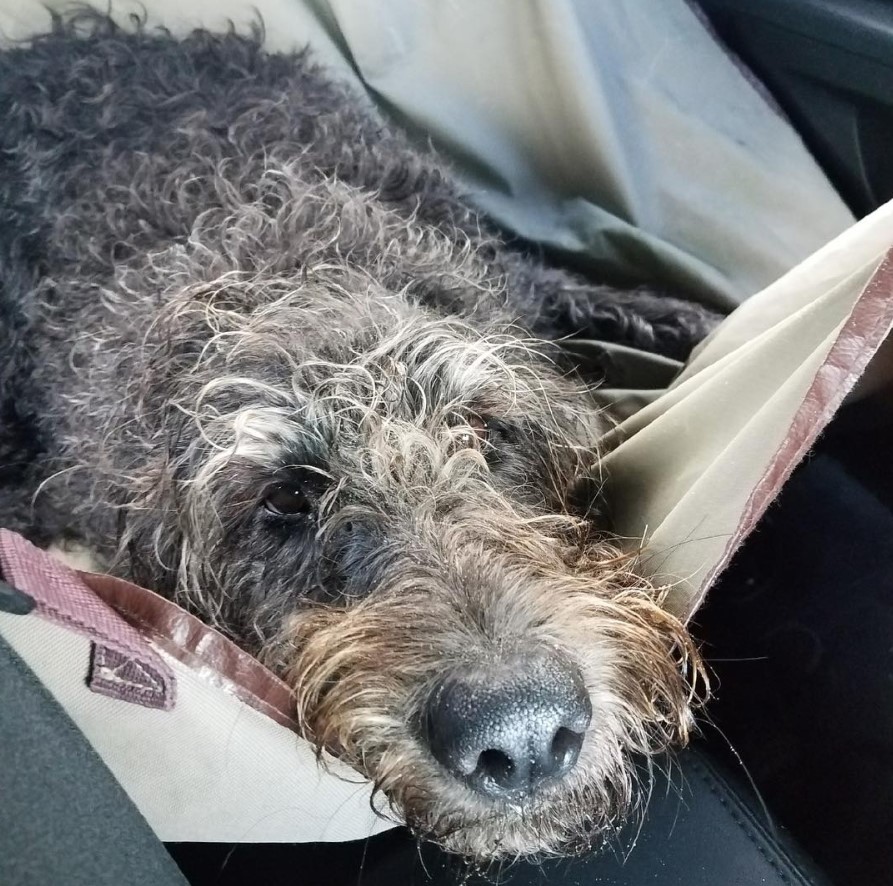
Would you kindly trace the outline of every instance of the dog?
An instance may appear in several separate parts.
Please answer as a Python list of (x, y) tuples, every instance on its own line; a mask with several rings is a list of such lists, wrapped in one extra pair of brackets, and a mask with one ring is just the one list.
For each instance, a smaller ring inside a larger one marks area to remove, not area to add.
[(692, 732), (701, 668), (696, 645), (600, 518), (599, 442), (608, 425), (588, 386), (563, 365), (556, 341), (579, 333), (681, 358), (717, 321), (702, 307), (646, 289), (620, 291), (549, 264), (474, 212), (436, 155), (393, 128), (304, 53), (266, 54), (260, 34), (195, 32), (182, 40), (139, 23), (125, 29), (88, 10), (54, 20), (51, 32), (0, 54), (0, 522), (41, 544), (78, 543), (111, 572), (171, 597), (223, 632), (290, 683), (304, 737), (363, 772), (416, 834), (478, 861), (586, 849), (620, 820), (634, 799), (636, 761), (685, 743)]

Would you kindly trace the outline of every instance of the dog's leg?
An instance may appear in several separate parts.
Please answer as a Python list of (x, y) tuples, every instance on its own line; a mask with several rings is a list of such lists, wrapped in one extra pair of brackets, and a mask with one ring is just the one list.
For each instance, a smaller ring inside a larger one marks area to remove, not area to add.
[(721, 320), (721, 315), (695, 302), (663, 293), (654, 288), (642, 287), (626, 290), (592, 282), (571, 272), (549, 267), (536, 259), (517, 253), (508, 253), (503, 260), (508, 282), (509, 309), (517, 316), (518, 321), (536, 335), (551, 339), (567, 336), (582, 336), (626, 345), (677, 359), (685, 359), (691, 351)]

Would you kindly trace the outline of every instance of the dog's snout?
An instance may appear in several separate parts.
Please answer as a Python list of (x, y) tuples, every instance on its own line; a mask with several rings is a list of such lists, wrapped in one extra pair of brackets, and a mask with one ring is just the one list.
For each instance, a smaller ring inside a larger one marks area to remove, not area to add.
[(449, 675), (432, 694), (426, 711), (426, 737), (432, 754), (451, 774), (479, 793), (501, 800), (532, 796), (541, 786), (560, 780), (572, 770), (578, 758), (591, 717), (591, 704), (579, 669), (565, 657), (550, 649), (515, 653), (500, 660), (462, 668)]

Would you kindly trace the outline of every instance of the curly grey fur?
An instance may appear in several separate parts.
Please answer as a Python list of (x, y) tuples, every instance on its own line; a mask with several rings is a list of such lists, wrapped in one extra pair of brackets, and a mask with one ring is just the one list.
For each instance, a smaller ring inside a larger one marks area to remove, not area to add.
[[(101, 556), (109, 570), (178, 599), (290, 679), (307, 737), (365, 771), (418, 832), (478, 858), (580, 847), (612, 823), (631, 800), (631, 755), (654, 752), (689, 735), (696, 654), (682, 626), (660, 609), (660, 596), (591, 519), (603, 420), (585, 388), (555, 368), (542, 341), (576, 331), (679, 356), (710, 327), (713, 318), (686, 302), (602, 287), (545, 264), (508, 244), (467, 206), (437, 159), (415, 148), (315, 66), (308, 55), (268, 56), (257, 38), (196, 32), (183, 42), (143, 28), (129, 34), (87, 12), (62, 21), (30, 46), (0, 53), (0, 522), (43, 542), (74, 537)], [(556, 646), (576, 658), (589, 690), (595, 717), (573, 777), (520, 808), (480, 799), (439, 769), (413, 726), (432, 683), (459, 661), (485, 661), (520, 643)], [(307, 508), (287, 516), (263, 506), (276, 483), (299, 493)]]

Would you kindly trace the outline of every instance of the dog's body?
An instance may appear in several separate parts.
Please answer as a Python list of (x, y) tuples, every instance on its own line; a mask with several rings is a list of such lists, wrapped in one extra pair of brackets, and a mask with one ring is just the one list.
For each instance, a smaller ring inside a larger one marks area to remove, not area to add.
[(585, 387), (564, 376), (517, 327), (543, 340), (578, 331), (680, 356), (707, 331), (714, 318), (685, 302), (593, 285), (506, 244), (464, 204), (436, 159), (415, 149), (301, 56), (268, 57), (254, 39), (198, 33), (182, 43), (160, 34), (126, 34), (90, 15), (78, 40), (69, 22), (28, 48), (0, 54), (0, 523), (44, 543), (72, 537), (98, 555), (107, 569), (173, 597), (234, 638), (292, 683), (306, 736), (366, 772), (418, 832), (478, 858), (580, 847), (614, 819), (630, 799), (632, 754), (649, 754), (686, 737), (691, 725), (689, 671), (696, 656), (682, 626), (659, 608), (659, 595), (590, 519), (602, 420)]

